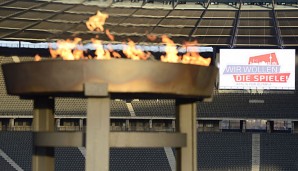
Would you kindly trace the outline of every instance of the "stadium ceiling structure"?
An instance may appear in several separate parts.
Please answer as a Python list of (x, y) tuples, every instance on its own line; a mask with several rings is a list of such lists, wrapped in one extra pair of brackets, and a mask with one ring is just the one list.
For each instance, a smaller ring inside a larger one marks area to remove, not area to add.
[(46, 42), (53, 42), (59, 39), (64, 39), (76, 37), (80, 37), (84, 40), (89, 40), (99, 34), (99, 38), (104, 41), (109, 41), (108, 37), (104, 34), (100, 34), (96, 32), (88, 31), (85, 25), (85, 21), (98, 10), (110, 14), (105, 26), (115, 37), (115, 42), (121, 42), (129, 38), (138, 43), (158, 43), (161, 41), (150, 42), (147, 38), (147, 34), (154, 34), (159, 36), (165, 34), (169, 36), (178, 44), (189, 40), (197, 40), (201, 45), (217, 47), (237, 48), (238, 47), (283, 48), (297, 48), (298, 44), (298, 5), (296, 0), (171, 0), (167, 1), (161, 0), (147, 0), (141, 1), (135, 0), (95, 1), (64, 1), (66, 0), (52, 1), (5, 0), (0, 2), (0, 40), (9, 41)]

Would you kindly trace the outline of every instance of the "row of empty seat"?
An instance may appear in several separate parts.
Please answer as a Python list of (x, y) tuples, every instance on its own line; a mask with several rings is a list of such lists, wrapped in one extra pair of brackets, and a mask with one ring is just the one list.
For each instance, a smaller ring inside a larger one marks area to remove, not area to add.
[(298, 138), (297, 136), (292, 136), (283, 134), (279, 134), (273, 135), (264, 134), (261, 136), (260, 143), (260, 147), (261, 161), (260, 170), (267, 170), (274, 171), (287, 170), (292, 171), (297, 170), (298, 155), (297, 152), (298, 148), (297, 144)]
[(173, 100), (142, 100), (138, 101), (132, 101), (132, 105), (134, 110), (135, 110), (137, 116), (155, 116), (170, 117), (174, 117), (175, 115), (175, 101)]
[[(225, 171), (229, 170), (238, 171), (248, 171), (252, 169), (252, 134), (248, 133), (198, 133), (198, 170), (209, 171)], [(298, 136), (294, 134), (260, 134), (260, 170), (276, 171), (285, 170), (293, 171), (298, 169), (297, 162), (297, 140)], [(168, 159), (163, 148), (111, 148), (110, 153), (110, 171), (137, 171), (141, 170), (152, 171), (170, 171), (171, 169)], [(32, 132), (0, 132), (0, 148), (21, 167), (25, 171), (31, 171), (32, 139)], [(55, 148), (56, 166), (55, 170), (60, 171), (83, 171), (85, 167), (85, 159), (79, 148)], [(6, 171), (14, 170), (0, 157), (0, 163), (1, 169), (8, 168)]]
[(11, 171), (15, 170), (6, 160), (0, 157), (0, 165), (1, 169), (7, 171)]
[(225, 171), (229, 170), (234, 171), (248, 171), (252, 170), (252, 166), (251, 162), (252, 156), (252, 143), (251, 145), (252, 139), (251, 134), (229, 133), (200, 133), (196, 136), (198, 136), (198, 144), (197, 148), (198, 154), (198, 170), (207, 171)]
[(297, 94), (262, 94), (236, 93), (217, 93), (219, 94), (214, 94), (212, 103), (207, 102), (205, 103), (198, 103), (198, 116), (205, 118), (211, 117), (222, 118), (260, 118), (258, 119), (267, 118), (267, 119), (274, 118), (283, 118), (294, 119), (298, 117), (297, 112), (298, 107), (296, 103), (298, 99)]

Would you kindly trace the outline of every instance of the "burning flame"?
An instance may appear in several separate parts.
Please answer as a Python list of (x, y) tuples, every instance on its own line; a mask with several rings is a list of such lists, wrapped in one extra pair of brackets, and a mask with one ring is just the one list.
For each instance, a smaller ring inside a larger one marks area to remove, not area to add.
[[(211, 62), (211, 58), (209, 57), (210, 58), (205, 58), (201, 56), (198, 52), (198, 50), (193, 50), (189, 52), (188, 52), (182, 56), (182, 60), (181, 62), (185, 64), (192, 64), (196, 65), (209, 66)], [(189, 46), (195, 48), (193, 47), (198, 47), (198, 42), (196, 41), (192, 41), (194, 42), (186, 42), (183, 47), (186, 48)]]
[(34, 61), (41, 61), (41, 56), (38, 54), (36, 54), (34, 58)]
[[(178, 55), (178, 51), (174, 42), (169, 38), (165, 35), (163, 35), (162, 38), (162, 42), (166, 44), (165, 51), (166, 51), (166, 55), (162, 55), (161, 57), (161, 61), (165, 62), (178, 63), (191, 64), (198, 65), (209, 66), (211, 62), (211, 58), (205, 58), (200, 55), (197, 51), (191, 51), (181, 56)], [(183, 46), (183, 48), (186, 48), (191, 45), (197, 47), (198, 45), (197, 41), (192, 41), (194, 42), (186, 42)]]
[(201, 56), (196, 52), (186, 52), (188, 53), (184, 54), (181, 62), (185, 64), (192, 64), (196, 65), (209, 66), (211, 62), (211, 58), (204, 58)]
[[(121, 56), (118, 52), (114, 51), (112, 45), (108, 44), (107, 48), (104, 48), (102, 41), (98, 39), (98, 34), (95, 38), (91, 39), (92, 44), (95, 49), (95, 55), (93, 56), (89, 55), (85, 56), (83, 49), (78, 47), (82, 46), (82, 38), (77, 38), (57, 41), (57, 49), (49, 48), (50, 53), (53, 58), (61, 57), (65, 60), (91, 59), (101, 59), (121, 58)], [(176, 63), (193, 64), (198, 65), (209, 66), (212, 58), (205, 58), (200, 55), (197, 51), (188, 51), (183, 55), (178, 56), (178, 51), (177, 46), (174, 41), (165, 35), (161, 36), (162, 41), (165, 45), (165, 54), (161, 56), (161, 61), (166, 62)], [(105, 33), (110, 40), (114, 41), (115, 39), (114, 35), (111, 34), (109, 29), (104, 29), (104, 25), (107, 18), (109, 17), (108, 14), (102, 13), (99, 11), (97, 11), (96, 15), (90, 17), (86, 23), (86, 27), (91, 31), (97, 31)], [(146, 52), (142, 50), (137, 48), (135, 42), (129, 39), (128, 38), (128, 42), (123, 42), (123, 49), (122, 51), (125, 56), (133, 60), (144, 60), (148, 59), (151, 54), (150, 52)], [(199, 43), (195, 42), (186, 42), (181, 48), (187, 48), (191, 46), (197, 47)], [(157, 36), (153, 34), (147, 34), (147, 39), (151, 41), (157, 40)], [(36, 54), (35, 59), (37, 61), (41, 60), (40, 56)]]
[(104, 49), (101, 41), (96, 39), (92, 39), (91, 42), (92, 40), (93, 45), (96, 49), (95, 54), (95, 56), (96, 54), (95, 59), (110, 59), (111, 57), (109, 50)]
[(106, 29), (106, 32), (105, 32), (109, 39), (113, 41), (115, 40), (114, 36), (110, 33), (109, 29)]
[(73, 40), (68, 39), (66, 40), (61, 40), (57, 41), (57, 46), (59, 47), (55, 50), (51, 48), (49, 49), (52, 57), (55, 58), (59, 57), (59, 56), (65, 60), (76, 60), (84, 58), (83, 50), (77, 49), (78, 46), (82, 39), (80, 38), (76, 38)]
[(134, 42), (133, 41), (129, 39), (127, 46), (124, 46), (123, 51), (123, 52), (127, 57), (128, 58), (132, 59), (133, 60), (139, 60), (141, 59), (146, 60), (150, 55), (150, 54), (148, 51), (147, 53), (141, 50), (142, 49), (137, 49)]
[(168, 37), (166, 35), (162, 35), (162, 42), (166, 44), (165, 50), (166, 54), (167, 55), (162, 55), (161, 57), (161, 61), (166, 62), (177, 63), (181, 61), (181, 57), (179, 56), (178, 55), (178, 51), (176, 45), (173, 40), (172, 40)]
[(93, 16), (92, 15), (86, 23), (87, 28), (91, 31), (102, 31), (103, 33), (104, 29), (103, 25), (104, 25), (107, 18), (108, 18), (108, 14), (102, 13), (99, 11), (97, 11), (97, 14)]

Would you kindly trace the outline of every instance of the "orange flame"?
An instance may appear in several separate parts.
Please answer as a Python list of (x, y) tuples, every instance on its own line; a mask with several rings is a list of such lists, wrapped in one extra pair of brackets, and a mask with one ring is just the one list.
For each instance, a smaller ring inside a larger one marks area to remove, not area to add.
[(211, 58), (205, 58), (201, 56), (196, 52), (186, 52), (188, 53), (184, 54), (181, 62), (185, 64), (192, 64), (196, 65), (209, 66), (211, 62)]
[[(117, 58), (121, 58), (121, 56), (118, 52), (114, 51), (112, 46), (110, 43), (105, 50), (101, 40), (98, 40), (98, 34), (95, 39), (91, 39), (91, 41), (96, 50), (95, 51), (95, 55), (94, 57), (88, 54), (84, 55), (84, 51), (78, 48), (81, 44), (82, 39), (76, 38), (73, 40), (61, 40), (57, 41), (58, 48), (56, 49), (49, 48), (51, 56), (54, 58), (60, 57), (66, 60), (91, 59), (111, 59), (112, 57)], [(212, 58), (205, 58), (200, 55), (197, 51), (188, 51), (183, 55), (179, 56), (177, 47), (173, 40), (171, 40), (166, 34), (161, 36), (162, 41), (165, 45), (165, 55), (161, 55), (161, 61), (165, 62), (178, 63), (191, 64), (209, 66)], [(110, 40), (114, 41), (115, 39), (114, 35), (111, 34), (109, 29), (104, 29), (104, 25), (107, 18), (108, 18), (108, 14), (101, 13), (99, 10), (96, 15), (90, 17), (86, 24), (87, 28), (91, 31), (100, 31), (105, 33)], [(143, 51), (137, 48), (135, 42), (129, 39), (127, 43), (123, 43), (123, 52), (126, 57), (135, 60), (147, 60), (152, 53)], [(187, 48), (190, 46), (198, 47), (198, 42), (188, 42), (184, 44), (183, 48)], [(151, 41), (155, 41), (158, 37), (153, 34), (148, 34), (147, 39)], [(35, 59), (37, 61), (41, 60), (40, 56), (36, 54)]]
[[(200, 55), (197, 51), (193, 51), (187, 52), (183, 55), (182, 56), (178, 56), (178, 51), (174, 42), (169, 38), (165, 35), (163, 35), (162, 38), (162, 42), (167, 44), (166, 45), (165, 49), (166, 55), (161, 55), (161, 61), (166, 62), (176, 63), (180, 63), (198, 65), (209, 66), (211, 62), (211, 58), (205, 58)], [(183, 48), (187, 48), (187, 46), (191, 46), (198, 47), (198, 45), (197, 41), (192, 41), (194, 42), (186, 42), (183, 46)]]
[(150, 55), (150, 53), (147, 53), (143, 51), (140, 49), (136, 49), (135, 43), (131, 40), (129, 38), (127, 45), (128, 46), (124, 46), (123, 51), (123, 52), (127, 57), (128, 58), (132, 59), (133, 60), (141, 60), (139, 59), (146, 60)]
[(52, 57), (55, 58), (59, 57), (59, 56), (65, 60), (77, 60), (83, 58), (84, 58), (83, 51), (83, 50), (76, 49), (79, 43), (83, 39), (79, 38), (75, 38), (73, 41), (69, 39), (65, 40), (58, 40), (57, 43), (58, 48), (55, 50), (51, 48), (49, 49)]
[(96, 48), (95, 54), (95, 56), (96, 54), (95, 59), (110, 59), (111, 57), (109, 50), (106, 50), (104, 49), (101, 41), (96, 39), (91, 39), (92, 42), (94, 47)]
[(108, 50), (112, 55), (112, 57), (117, 58), (121, 58), (121, 55), (117, 52), (113, 50), (112, 44), (108, 44), (107, 48)]
[[(189, 52), (188, 52), (182, 56), (182, 60), (181, 62), (185, 64), (192, 64), (196, 65), (209, 66), (211, 62), (211, 58), (209, 57), (210, 58), (205, 58), (200, 55), (197, 51), (198, 50), (194, 50)], [(194, 42), (186, 42), (183, 47), (186, 48), (188, 46), (198, 47), (198, 45), (197, 41), (192, 41)]]
[(83, 50), (75, 49), (73, 51), (74, 60), (84, 59), (85, 58)]
[(114, 51), (113, 50), (112, 54), (114, 58), (121, 58), (121, 56), (118, 52)]
[(166, 44), (165, 50), (166, 54), (167, 55), (162, 55), (161, 57), (161, 61), (166, 62), (177, 63), (181, 61), (181, 57), (179, 56), (178, 55), (178, 51), (176, 46), (173, 40), (172, 40), (168, 37), (166, 35), (162, 35), (162, 42)]
[(34, 58), (34, 61), (41, 61), (41, 56), (38, 54), (36, 54)]
[(109, 39), (113, 41), (115, 40), (114, 35), (111, 34), (109, 30), (110, 29), (106, 29), (106, 32), (105, 32)]
[(104, 29), (103, 25), (104, 25), (107, 18), (108, 18), (108, 14), (102, 13), (99, 11), (97, 11), (97, 14), (93, 16), (92, 15), (86, 23), (87, 28), (91, 31), (97, 30), (95, 31), (102, 31), (103, 33)]

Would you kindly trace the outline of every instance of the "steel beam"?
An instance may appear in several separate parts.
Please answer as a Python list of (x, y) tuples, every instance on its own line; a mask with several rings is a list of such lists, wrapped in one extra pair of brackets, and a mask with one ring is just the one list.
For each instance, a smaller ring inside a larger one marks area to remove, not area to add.
[(186, 135), (186, 147), (178, 148), (177, 149), (177, 160), (176, 165), (177, 171), (196, 171), (197, 169), (197, 138), (196, 117), (196, 110), (197, 112), (196, 102), (184, 102), (177, 100), (176, 101), (176, 112), (177, 110), (176, 117), (176, 131), (181, 133), (185, 133)]
[[(41, 132), (41, 131), (45, 132), (45, 131), (49, 132), (54, 131), (54, 123), (55, 125), (54, 116), (54, 99), (52, 99), (48, 97), (39, 97), (35, 99), (34, 99), (33, 120), (33, 132)], [(54, 149), (53, 147), (39, 147), (34, 145), (36, 144), (33, 144), (32, 169), (34, 171), (53, 171), (55, 170)]]

